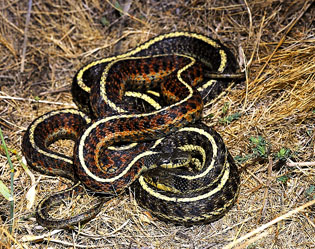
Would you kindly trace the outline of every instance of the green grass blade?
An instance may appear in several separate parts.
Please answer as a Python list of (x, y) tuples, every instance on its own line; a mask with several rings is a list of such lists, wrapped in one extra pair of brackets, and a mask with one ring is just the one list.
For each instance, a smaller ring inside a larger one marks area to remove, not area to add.
[(10, 192), (10, 191), (2, 181), (0, 179), (0, 192), (4, 197), (6, 199), (9, 201), (11, 201), (13, 198)]
[[(1, 128), (0, 129), (0, 136), (3, 147), (11, 170), (11, 182), (10, 199), (10, 225), (9, 230), (11, 234), (13, 229), (14, 213), (14, 188), (13, 184), (14, 180), (14, 168), (9, 154), (8, 149), (5, 142)], [(7, 187), (3, 184), (4, 189)], [(5, 189), (4, 191), (6, 191)], [(8, 191), (9, 193), (9, 190)]]

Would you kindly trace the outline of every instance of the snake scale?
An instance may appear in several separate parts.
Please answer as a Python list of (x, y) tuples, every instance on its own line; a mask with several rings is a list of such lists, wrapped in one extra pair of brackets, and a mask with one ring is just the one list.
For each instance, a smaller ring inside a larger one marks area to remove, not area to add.
[[(23, 136), (22, 151), (30, 167), (35, 170), (44, 174), (66, 177), (74, 182), (73, 186), (66, 190), (44, 198), (39, 204), (36, 211), (37, 222), (49, 228), (70, 227), (79, 222), (85, 222), (96, 216), (104, 204), (104, 197), (89, 211), (68, 219), (59, 220), (51, 217), (48, 212), (51, 207), (62, 201), (65, 196), (84, 187), (93, 192), (103, 195), (117, 195), (131, 185), (138, 203), (161, 219), (180, 224), (188, 225), (211, 222), (220, 218), (231, 208), (238, 195), (240, 179), (237, 168), (220, 135), (212, 129), (200, 121), (204, 107), (219, 97), (232, 82), (243, 77), (237, 72), (238, 68), (233, 54), (219, 42), (201, 34), (186, 32), (173, 32), (157, 36), (125, 53), (95, 61), (81, 68), (74, 77), (72, 87), (72, 96), (79, 109), (64, 109), (52, 111), (39, 117), (32, 122)], [(73, 157), (54, 152), (49, 146), (60, 138), (74, 140)]]

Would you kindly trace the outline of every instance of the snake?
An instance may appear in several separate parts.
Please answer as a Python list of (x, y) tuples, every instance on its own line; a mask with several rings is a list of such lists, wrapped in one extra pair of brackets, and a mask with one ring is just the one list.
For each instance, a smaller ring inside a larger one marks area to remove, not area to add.
[[(237, 168), (222, 139), (214, 130), (200, 122), (204, 106), (218, 98), (233, 81), (242, 78), (242, 74), (238, 73), (236, 60), (228, 48), (212, 38), (199, 34), (187, 32), (173, 32), (157, 36), (125, 53), (91, 62), (79, 70), (74, 77), (71, 90), (74, 101), (79, 109), (64, 109), (52, 111), (37, 118), (28, 127), (23, 137), (22, 146), (23, 154), (31, 168), (43, 174), (65, 177), (76, 183), (72, 187), (43, 199), (36, 208), (36, 221), (49, 228), (70, 227), (74, 224), (88, 221), (97, 215), (104, 203), (103, 197), (91, 210), (69, 219), (55, 220), (49, 216), (48, 211), (52, 205), (62, 201), (67, 194), (83, 185), (86, 189), (101, 195), (117, 195), (131, 186), (140, 205), (149, 210), (160, 219), (180, 224), (188, 225), (211, 222), (220, 218), (231, 208), (237, 197), (239, 190), (239, 177)], [(53, 151), (48, 147), (59, 139), (69, 139), (74, 141), (73, 156), (67, 156)]]

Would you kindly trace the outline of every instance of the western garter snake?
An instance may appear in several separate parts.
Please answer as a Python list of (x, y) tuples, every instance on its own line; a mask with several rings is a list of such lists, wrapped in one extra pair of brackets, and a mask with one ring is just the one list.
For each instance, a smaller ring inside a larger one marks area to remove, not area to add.
[[(80, 69), (74, 78), (72, 89), (74, 101), (84, 112), (72, 109), (67, 109), (50, 112), (34, 120), (25, 133), (22, 146), (24, 155), (32, 168), (44, 174), (64, 176), (74, 181), (80, 180), (87, 188), (97, 193), (108, 194), (118, 193), (134, 182), (135, 194), (141, 205), (147, 208), (160, 218), (183, 224), (210, 222), (222, 216), (233, 204), (238, 192), (239, 179), (236, 167), (220, 136), (207, 126), (196, 122), (200, 119), (203, 106), (219, 95), (230, 83), (232, 79), (237, 79), (241, 76), (235, 73), (237, 68), (234, 57), (228, 49), (215, 40), (199, 34), (184, 32), (174, 32), (158, 36), (124, 54), (95, 61)], [(83, 215), (68, 222), (49, 219), (47, 211), (53, 203), (51, 200), (63, 196), (63, 192), (44, 200), (38, 205), (37, 216), (39, 222), (48, 227), (68, 227), (75, 223), (84, 221), (93, 217), (101, 207), (102, 201), (94, 209), (93, 215)], [(75, 140), (73, 159), (51, 151), (47, 146), (62, 138)], [(176, 161), (181, 153), (191, 155), (191, 161), (180, 167), (166, 168), (162, 166), (165, 161)], [(144, 109), (126, 102), (127, 97), (143, 101)]]

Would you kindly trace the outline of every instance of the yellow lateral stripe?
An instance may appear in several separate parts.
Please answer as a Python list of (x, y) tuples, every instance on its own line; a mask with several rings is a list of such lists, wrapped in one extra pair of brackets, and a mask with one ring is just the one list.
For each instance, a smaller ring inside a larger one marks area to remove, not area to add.
[[(132, 56), (141, 51), (148, 48), (155, 43), (162, 40), (166, 38), (173, 38), (182, 36), (187, 37), (193, 37), (200, 40), (204, 41), (204, 42), (209, 44), (214, 47), (217, 48), (221, 47), (220, 44), (210, 38), (200, 34), (185, 32), (175, 32), (167, 34), (163, 35), (160, 35), (154, 38), (131, 50), (130, 51), (120, 55), (109, 57), (104, 58), (93, 62), (87, 65), (81, 69), (78, 73), (76, 77), (78, 86), (88, 93), (90, 92), (90, 88), (84, 84), (83, 79), (83, 75), (85, 71), (92, 67), (102, 63), (105, 63), (122, 58), (126, 58), (127, 57)], [(221, 60), (221, 65), (223, 64)]]
[(162, 217), (167, 220), (171, 220), (179, 222), (199, 222), (213, 218), (220, 215), (231, 206), (234, 202), (237, 196), (237, 194), (236, 193), (235, 197), (227, 201), (223, 207), (221, 208), (214, 209), (213, 211), (206, 213), (204, 213), (198, 216), (193, 216), (183, 217), (171, 215), (166, 215), (157, 211), (151, 210), (149, 211), (156, 215), (160, 217)]
[(160, 93), (155, 91), (149, 90), (147, 90), (147, 93), (153, 95), (157, 97), (160, 97)]
[(211, 191), (206, 193), (205, 194), (194, 197), (170, 197), (154, 190), (146, 183), (143, 176), (140, 176), (138, 180), (142, 188), (149, 194), (157, 198), (158, 199), (165, 201), (178, 202), (193, 202), (198, 201), (209, 198), (213, 195), (220, 191), (224, 186), (229, 178), (230, 170), (230, 166), (227, 162), (227, 166), (222, 177), (218, 186)]
[(125, 94), (125, 96), (131, 97), (140, 98), (145, 101), (149, 104), (154, 108), (157, 110), (162, 108), (161, 107), (159, 103), (158, 103), (152, 98), (146, 94), (144, 93), (128, 91)]
[(223, 72), (227, 64), (227, 55), (225, 51), (221, 49), (220, 48), (219, 53), (221, 57), (220, 65), (217, 71), (221, 73)]
[(130, 144), (122, 146), (109, 146), (108, 149), (110, 150), (117, 151), (121, 151), (130, 149), (135, 147), (138, 143), (130, 143)]

